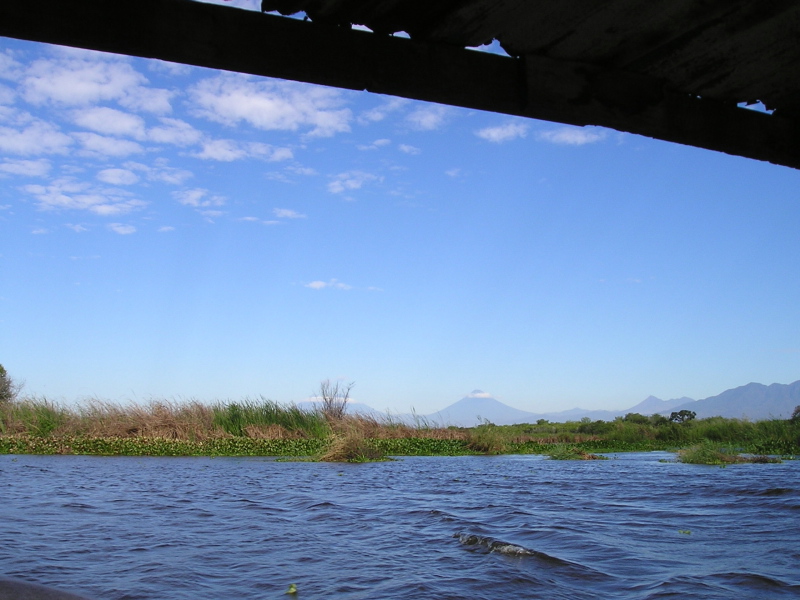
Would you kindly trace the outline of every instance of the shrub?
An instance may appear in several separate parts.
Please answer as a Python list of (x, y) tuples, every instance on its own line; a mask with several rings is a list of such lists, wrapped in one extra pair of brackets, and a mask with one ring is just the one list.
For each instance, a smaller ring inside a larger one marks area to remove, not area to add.
[(366, 462), (386, 459), (382, 451), (370, 440), (364, 437), (357, 429), (354, 428), (345, 433), (332, 434), (328, 445), (325, 451), (320, 458), (321, 461), (330, 462)]
[(498, 454), (503, 453), (506, 449), (506, 443), (501, 431), (497, 426), (488, 422), (468, 430), (466, 440), (468, 449), (487, 454)]
[(347, 404), (354, 382), (348, 384), (332, 383), (328, 379), (320, 384), (319, 396), (322, 401), (322, 411), (329, 421), (336, 421), (343, 418), (347, 408)]
[(607, 457), (590, 453), (583, 449), (572, 445), (555, 445), (545, 454), (554, 460), (605, 460)]
[(2, 364), (0, 364), (0, 406), (7, 405), (15, 401), (21, 389), (22, 385), (14, 382)]

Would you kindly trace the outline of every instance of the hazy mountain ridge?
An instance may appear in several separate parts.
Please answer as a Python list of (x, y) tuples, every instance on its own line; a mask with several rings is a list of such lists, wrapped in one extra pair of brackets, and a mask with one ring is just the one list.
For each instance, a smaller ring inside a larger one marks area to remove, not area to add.
[(698, 418), (705, 418), (715, 416), (720, 416), (732, 418), (746, 418), (752, 420), (760, 420), (772, 418), (789, 418), (796, 406), (800, 405), (800, 380), (790, 384), (781, 384), (775, 383), (768, 385), (753, 383), (727, 390), (715, 396), (677, 406), (672, 410), (691, 410), (696, 412)]
[[(755, 420), (790, 417), (795, 407), (800, 405), (800, 380), (790, 384), (775, 384), (768, 385), (753, 383), (727, 390), (715, 396), (697, 400), (686, 397), (664, 400), (651, 396), (632, 407), (620, 410), (590, 410), (575, 408), (559, 412), (535, 413), (514, 408), (499, 401), (481, 390), (477, 390), (445, 408), (432, 414), (424, 415), (399, 414), (391, 416), (395, 420), (409, 423), (423, 421), (434, 425), (472, 427), (486, 420), (498, 425), (507, 425), (519, 423), (534, 423), (540, 419), (556, 422), (572, 421), (587, 418), (594, 420), (611, 420), (629, 413), (639, 413), (644, 415), (661, 414), (668, 416), (672, 411), (689, 410), (694, 411), (698, 418), (717, 416)], [(387, 415), (359, 402), (350, 405), (349, 412), (380, 418)]]

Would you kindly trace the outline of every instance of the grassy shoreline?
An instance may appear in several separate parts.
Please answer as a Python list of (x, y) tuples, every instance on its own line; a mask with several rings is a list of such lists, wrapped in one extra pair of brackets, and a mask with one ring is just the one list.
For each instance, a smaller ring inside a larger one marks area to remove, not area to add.
[(541, 420), (534, 424), (499, 426), (487, 422), (472, 428), (447, 427), (418, 419), (414, 424), (343, 414), (332, 415), (321, 411), (305, 411), (293, 406), (283, 406), (264, 398), (207, 405), (195, 402), (152, 401), (148, 404), (123, 406), (107, 402), (90, 401), (76, 407), (63, 407), (44, 398), (26, 398), (0, 404), (0, 454), (62, 454), (128, 456), (256, 456), (301, 457), (340, 462), (363, 462), (387, 456), (447, 456), (489, 454), (545, 454), (558, 459), (593, 459), (599, 453), (664, 450), (679, 451), (705, 443), (729, 453), (747, 453), (755, 455), (800, 455), (800, 418), (752, 422), (718, 417), (674, 422), (663, 417), (632, 414), (609, 421), (553, 423)]

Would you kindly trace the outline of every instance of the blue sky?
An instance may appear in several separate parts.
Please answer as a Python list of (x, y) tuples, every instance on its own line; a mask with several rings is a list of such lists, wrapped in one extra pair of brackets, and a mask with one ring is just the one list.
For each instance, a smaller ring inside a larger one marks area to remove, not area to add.
[(215, 400), (262, 395), (284, 403), (306, 400), (324, 379), (354, 381), (353, 397), (378, 409), (438, 411), (478, 387), (517, 408), (539, 412), (572, 408), (626, 408), (649, 396), (703, 398), (751, 381), (789, 383), (800, 378), (800, 171), (599, 128), (580, 128), (392, 98), (0, 38), (0, 362), (32, 393), (68, 403), (92, 396), (121, 402), (157, 398)]

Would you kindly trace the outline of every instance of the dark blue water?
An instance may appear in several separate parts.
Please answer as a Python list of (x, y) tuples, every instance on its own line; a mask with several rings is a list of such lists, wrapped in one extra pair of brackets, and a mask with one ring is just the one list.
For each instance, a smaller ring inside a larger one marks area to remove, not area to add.
[(396, 462), (350, 465), (281, 462), (255, 458), (169, 458), (0, 456), (0, 574), (54, 586), (99, 599), (285, 599), (289, 583), (297, 584), (297, 599), (439, 599), (443, 598), (642, 599), (658, 598), (741, 599), (800, 598), (800, 460), (774, 465), (738, 465), (721, 468), (659, 462), (673, 457), (668, 453), (622, 454), (612, 461), (558, 462), (534, 456), (407, 458)]

